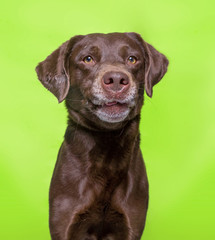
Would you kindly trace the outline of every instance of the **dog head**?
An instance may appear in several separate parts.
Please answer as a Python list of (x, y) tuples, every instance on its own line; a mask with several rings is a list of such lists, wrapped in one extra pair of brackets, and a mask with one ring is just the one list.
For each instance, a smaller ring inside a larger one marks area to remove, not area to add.
[(152, 98), (153, 86), (159, 82), (167, 71), (168, 62), (167, 58), (156, 50), (142, 39), (140, 35), (135, 33), (112, 33), (108, 34), (99, 34), (79, 35), (72, 38), (63, 44), (35, 68), (39, 79), (43, 85), (57, 97), (60, 103), (66, 98), (66, 103), (70, 116), (78, 121), (85, 119), (103, 127), (116, 127), (140, 114), (140, 110), (143, 103), (143, 95), (145, 90), (148, 96)]

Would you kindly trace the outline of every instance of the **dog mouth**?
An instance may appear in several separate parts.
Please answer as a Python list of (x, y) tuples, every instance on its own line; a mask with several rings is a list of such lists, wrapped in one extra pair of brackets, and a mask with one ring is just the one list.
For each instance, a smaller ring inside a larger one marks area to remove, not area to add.
[(127, 109), (129, 108), (127, 103), (122, 103), (115, 101), (111, 101), (99, 106), (98, 109), (101, 111), (105, 112), (105, 113), (110, 115), (113, 116), (121, 114), (125, 111), (129, 110)]
[(106, 101), (102, 103), (95, 102), (92, 102), (95, 107), (94, 111), (93, 111), (94, 113), (100, 120), (111, 123), (115, 123), (123, 121), (128, 115), (131, 109), (131, 104), (125, 102), (113, 100), (110, 101)]

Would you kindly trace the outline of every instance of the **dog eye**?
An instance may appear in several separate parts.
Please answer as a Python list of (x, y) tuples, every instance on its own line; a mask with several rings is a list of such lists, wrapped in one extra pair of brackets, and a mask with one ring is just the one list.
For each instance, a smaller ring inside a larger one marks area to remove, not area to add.
[(83, 60), (86, 64), (90, 64), (94, 63), (94, 61), (92, 57), (91, 56), (87, 56), (86, 57), (85, 56)]
[(131, 56), (128, 58), (128, 62), (131, 64), (135, 64), (137, 62), (137, 58), (133, 56)]

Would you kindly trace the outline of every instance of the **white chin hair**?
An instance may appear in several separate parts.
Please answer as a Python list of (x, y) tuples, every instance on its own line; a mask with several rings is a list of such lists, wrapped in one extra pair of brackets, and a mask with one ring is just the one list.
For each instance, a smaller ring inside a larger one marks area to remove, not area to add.
[(122, 122), (128, 115), (130, 111), (128, 108), (127, 110), (122, 112), (122, 113), (109, 114), (99, 109), (100, 110), (97, 110), (95, 114), (96, 114), (97, 117), (101, 120), (105, 122), (114, 123)]

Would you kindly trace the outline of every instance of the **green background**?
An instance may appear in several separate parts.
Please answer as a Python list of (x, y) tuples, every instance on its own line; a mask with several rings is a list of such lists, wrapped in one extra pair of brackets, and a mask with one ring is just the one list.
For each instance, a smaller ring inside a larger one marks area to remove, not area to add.
[(167, 56), (170, 62), (169, 69), (163, 80), (154, 89), (153, 99), (146, 97), (141, 124), (141, 146), (146, 164), (150, 185), (150, 201), (146, 226), (142, 239), (149, 240), (190, 240), (215, 239), (215, 84), (214, 62), (215, 54), (214, 11), (215, 1), (176, 0), (118, 1), (111, 0), (105, 1), (70, 1), (39, 0), (35, 1), (12, 1), (1, 1), (0, 24), (0, 131), (1, 135), (0, 142), (0, 240), (50, 240), (48, 226), (48, 188), (59, 147), (62, 141), (66, 125), (66, 113), (64, 104), (58, 104), (54, 96), (41, 86), (34, 70), (35, 66), (62, 43), (74, 35), (98, 32), (132, 31), (139, 32), (145, 40), (153, 45)]

